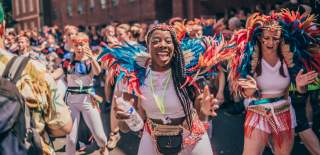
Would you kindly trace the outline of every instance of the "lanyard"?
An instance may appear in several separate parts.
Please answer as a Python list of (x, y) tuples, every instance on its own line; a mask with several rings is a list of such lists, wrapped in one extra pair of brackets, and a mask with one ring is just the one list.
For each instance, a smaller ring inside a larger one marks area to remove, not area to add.
[(151, 88), (153, 95), (154, 98), (157, 106), (162, 114), (164, 114), (165, 113), (164, 100), (167, 90), (168, 86), (171, 76), (171, 71), (170, 71), (167, 76), (164, 87), (164, 90), (162, 96), (156, 95), (154, 89), (153, 80), (153, 76), (151, 72), (151, 78), (150, 82)]

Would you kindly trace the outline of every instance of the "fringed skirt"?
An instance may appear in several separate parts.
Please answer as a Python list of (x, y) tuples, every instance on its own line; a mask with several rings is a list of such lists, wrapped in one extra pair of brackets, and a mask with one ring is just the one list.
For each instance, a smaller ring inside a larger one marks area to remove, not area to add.
[[(269, 134), (271, 134), (276, 137), (275, 142), (281, 146), (283, 136), (288, 136), (289, 138), (293, 135), (292, 129), (296, 127), (296, 122), (295, 113), (291, 105), (290, 97), (288, 100), (284, 99), (279, 100), (271, 103), (267, 103), (256, 105), (251, 105), (247, 106), (247, 110), (244, 127), (245, 129), (245, 136), (250, 137), (254, 129), (258, 129)], [(256, 99), (249, 99), (244, 101), (247, 103), (253, 101)]]

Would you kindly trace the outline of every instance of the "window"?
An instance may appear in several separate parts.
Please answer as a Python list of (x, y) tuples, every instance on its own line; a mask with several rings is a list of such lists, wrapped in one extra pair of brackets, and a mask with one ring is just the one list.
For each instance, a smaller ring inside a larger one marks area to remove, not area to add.
[(35, 22), (33, 20), (31, 23), (31, 29), (34, 29), (35, 27)]
[(89, 6), (91, 10), (92, 9), (95, 7), (95, 0), (90, 0)]
[(28, 29), (28, 25), (27, 22), (24, 22), (23, 25), (23, 29), (26, 30)]
[(14, 9), (17, 16), (20, 14), (19, 5), (20, 3), (17, 1), (15, 1), (14, 5), (15, 3), (15, 9)]
[(112, 0), (112, 6), (117, 6), (119, 4), (119, 0)]
[(84, 11), (83, 0), (78, 0), (78, 6), (77, 10), (80, 15), (83, 15), (84, 13)]
[(34, 8), (34, 4), (33, 1), (35, 0), (29, 0), (29, 11), (32, 12), (33, 12)]
[(106, 0), (100, 0), (101, 6), (102, 9), (106, 9)]
[(67, 12), (68, 16), (71, 16), (69, 17), (73, 16), (72, 9), (72, 0), (67, 0)]
[(26, 13), (26, 1), (24, 0), (22, 0), (22, 4), (21, 2), (22, 6), (22, 13)]

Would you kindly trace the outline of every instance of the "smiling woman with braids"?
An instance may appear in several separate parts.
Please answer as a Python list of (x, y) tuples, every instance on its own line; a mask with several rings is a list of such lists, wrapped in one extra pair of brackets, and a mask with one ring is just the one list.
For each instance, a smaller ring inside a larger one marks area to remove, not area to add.
[[(173, 29), (167, 25), (157, 25), (149, 31), (146, 37), (147, 47), (150, 56), (144, 63), (146, 68), (141, 77), (135, 78), (139, 80), (143, 79), (140, 87), (141, 95), (139, 95), (139, 91), (135, 94), (138, 98), (123, 89), (118, 85), (115, 92), (116, 100), (121, 97), (135, 105), (140, 115), (146, 121), (139, 149), (138, 154), (142, 155), (146, 154), (150, 155), (159, 154), (208, 154), (213, 154), (208, 136), (206, 132), (207, 122), (207, 117), (216, 115), (215, 111), (218, 107), (214, 98), (209, 91), (207, 85), (200, 95), (188, 86), (182, 87), (186, 80), (186, 75), (184, 57)], [(128, 130), (128, 126), (125, 124), (124, 120), (129, 118), (129, 115), (116, 105), (115, 110), (122, 131)], [(132, 78), (122, 83), (131, 88), (129, 83), (135, 80)], [(142, 52), (141, 55), (148, 53)], [(131, 52), (126, 52), (127, 55)], [(138, 62), (140, 60), (133, 60)]]

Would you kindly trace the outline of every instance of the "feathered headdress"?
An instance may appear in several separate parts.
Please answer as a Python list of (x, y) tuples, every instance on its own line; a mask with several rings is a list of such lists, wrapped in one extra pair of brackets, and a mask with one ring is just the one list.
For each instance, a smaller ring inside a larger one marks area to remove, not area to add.
[(232, 82), (232, 90), (236, 93), (240, 93), (241, 91), (236, 81), (241, 77), (245, 79), (247, 75), (253, 76), (258, 62), (258, 57), (260, 53), (256, 45), (258, 38), (261, 34), (263, 29), (267, 29), (271, 31), (281, 30), (283, 40), (280, 45), (281, 51), (284, 57), (284, 61), (288, 67), (288, 68), (292, 83), (295, 83), (295, 77), (299, 70), (303, 69), (308, 71), (313, 70), (320, 71), (319, 38), (319, 27), (315, 22), (314, 24), (315, 18), (314, 14), (303, 18), (298, 12), (291, 12), (288, 10), (282, 10), (281, 12), (272, 14), (271, 16), (262, 15), (258, 13), (253, 14), (248, 18), (245, 29), (240, 30), (234, 34), (230, 42), (230, 46), (233, 46), (235, 55), (229, 64), (230, 70), (229, 78)]

